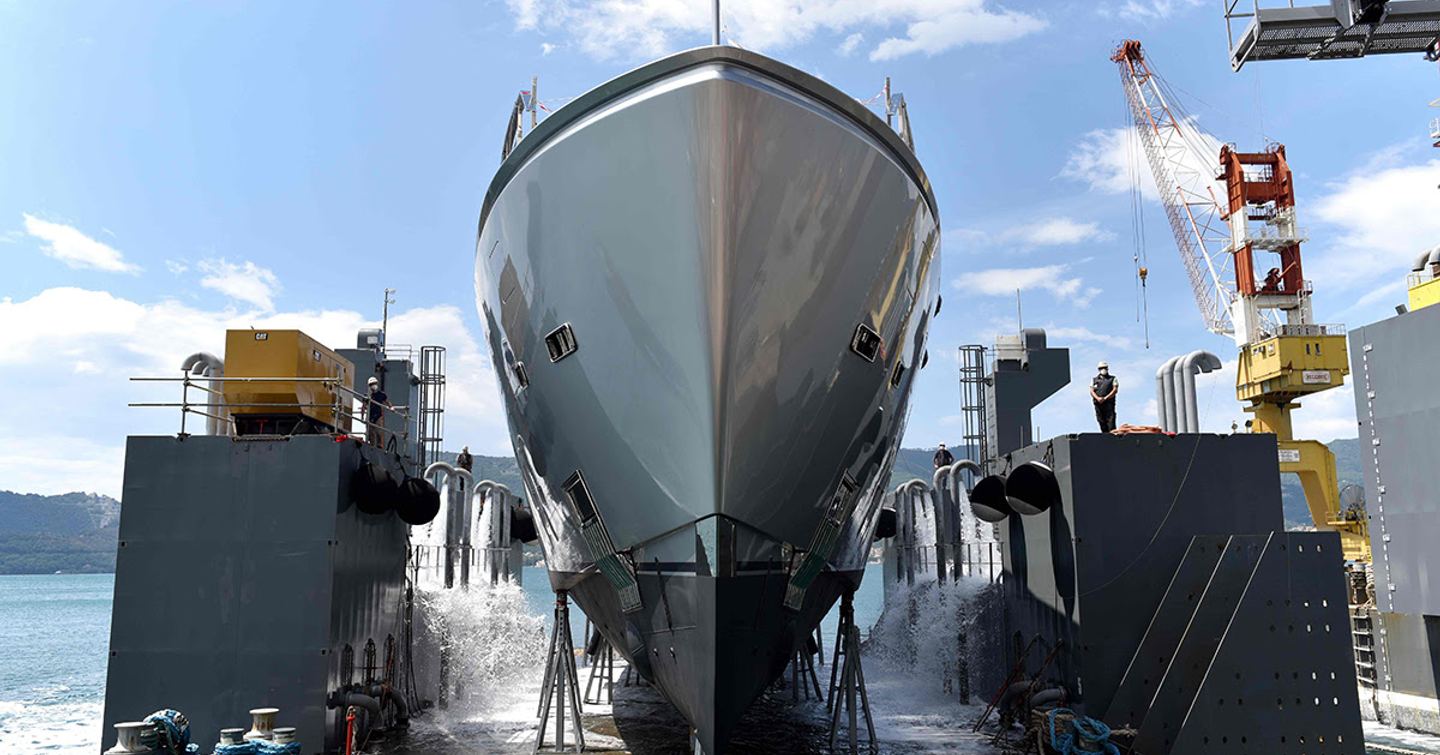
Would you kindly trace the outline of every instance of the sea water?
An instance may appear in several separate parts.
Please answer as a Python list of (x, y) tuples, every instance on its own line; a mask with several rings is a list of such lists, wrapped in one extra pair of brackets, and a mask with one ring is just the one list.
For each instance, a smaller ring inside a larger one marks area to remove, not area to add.
[(0, 753), (79, 751), (97, 752), (99, 746), (114, 575), (0, 575)]
[[(101, 732), (114, 575), (0, 575), (0, 753), (31, 752), (98, 752), (103, 734), (108, 746), (111, 734)], [(524, 685), (508, 683), (543, 668), (543, 655), (556, 603), (544, 568), (525, 567), (521, 587), (490, 592), (483, 597), (461, 603), (463, 593), (455, 591), (441, 597), (455, 645), (482, 649), (462, 654), (463, 672), (476, 680), (477, 692), (466, 707), (482, 715), (498, 706), (518, 705), (505, 694)], [(856, 621), (865, 632), (879, 617), (883, 604), (879, 565), (872, 564), (856, 597)], [(572, 602), (570, 615), (575, 644), (583, 644), (585, 616)], [(839, 611), (832, 611), (821, 625), (827, 649), (834, 638)], [(502, 645), (487, 638), (519, 638)]]

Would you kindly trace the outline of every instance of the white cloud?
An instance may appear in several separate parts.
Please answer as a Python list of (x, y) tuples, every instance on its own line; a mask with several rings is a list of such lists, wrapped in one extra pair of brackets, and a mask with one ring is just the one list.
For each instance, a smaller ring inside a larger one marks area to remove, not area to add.
[(884, 40), (869, 54), (872, 61), (890, 60), (914, 53), (934, 55), (952, 48), (977, 43), (995, 43), (1012, 41), (1045, 28), (1047, 24), (1044, 20), (1028, 14), (1005, 10), (996, 11), (988, 9), (980, 2), (968, 3), (954, 3), (957, 7), (909, 24), (904, 37), (892, 37)]
[(1015, 229), (1016, 238), (1022, 242), (1037, 246), (1064, 245), (1093, 241), (1106, 241), (1114, 239), (1114, 234), (1100, 228), (1097, 222), (1079, 222), (1067, 217), (1058, 217), (1049, 220)]
[(1079, 308), (1087, 307), (1092, 299), (1101, 292), (1099, 288), (1087, 287), (1081, 277), (1068, 275), (1070, 267), (1066, 263), (1028, 268), (1001, 268), (970, 272), (953, 281), (952, 285), (958, 290), (992, 296), (1013, 296), (1016, 292), (1036, 289), (1049, 291), (1055, 298), (1069, 301)]
[[(1403, 281), (1416, 255), (1440, 242), (1440, 204), (1435, 187), (1440, 183), (1440, 158), (1424, 162), (1375, 170), (1367, 166), (1333, 185), (1319, 200), (1309, 203), (1308, 216), (1334, 227), (1334, 233), (1311, 235), (1317, 240), (1308, 245), (1306, 277), (1320, 282), (1316, 288), (1335, 290), (1358, 289), (1374, 290), (1376, 283), (1389, 283), (1388, 290), (1394, 290), (1397, 281)], [(1307, 206), (1299, 207), (1301, 226), (1306, 225)]]
[[(1006, 42), (1044, 29), (1047, 23), (1036, 15), (996, 7), (986, 0), (818, 0), (814, 2), (778, 4), (770, 0), (729, 0), (723, 7), (723, 21), (728, 35), (750, 49), (779, 50), (806, 42), (819, 33), (848, 34), (843, 49), (860, 29), (874, 29), (886, 35), (869, 53), (872, 60), (887, 60), (915, 53), (931, 55), (969, 44)], [(709, 3), (662, 0), (506, 0), (520, 30), (554, 31), (572, 37), (582, 52), (601, 59), (654, 57), (708, 40), (712, 24)], [(858, 48), (862, 40), (856, 39), (852, 47)]]
[(189, 267), (185, 262), (178, 260), (171, 260), (167, 259), (164, 263), (168, 271), (175, 275), (180, 275), (188, 271)]
[(957, 229), (962, 238), (969, 242), (983, 242), (987, 244), (1008, 244), (1026, 247), (1059, 246), (1091, 242), (1101, 242), (1113, 240), (1115, 236), (1112, 232), (1102, 229), (1097, 222), (1082, 222), (1066, 216), (1060, 216), (1047, 220), (1016, 226), (994, 234), (968, 229)]
[(1145, 21), (1158, 21), (1165, 20), (1184, 11), (1201, 5), (1201, 0), (1126, 0), (1126, 2), (1116, 5), (1101, 5), (1099, 11), (1101, 16), (1107, 17)]
[(843, 56), (851, 56), (863, 41), (864, 37), (863, 33), (855, 32), (846, 37), (837, 48), (837, 53)]
[(1149, 165), (1133, 128), (1094, 129), (1085, 134), (1071, 151), (1059, 175), (1087, 184), (1090, 189), (1109, 194), (1127, 194), (1137, 178), (1142, 195), (1153, 202), (1159, 199)]
[(40, 248), (46, 255), (58, 260), (73, 269), (93, 269), (111, 272), (138, 273), (141, 268), (125, 261), (122, 253), (109, 245), (91, 238), (72, 226), (43, 220), (27, 213), (22, 215), (26, 233), (44, 242)]
[(260, 267), (249, 261), (239, 264), (230, 263), (224, 259), (199, 261), (198, 268), (205, 275), (200, 281), (201, 286), (217, 291), (233, 299), (250, 304), (267, 313), (274, 309), (273, 298), (280, 288), (279, 280), (272, 271)]
[[(21, 324), (0, 330), (0, 368), (13, 377), (6, 389), (25, 398), (0, 415), (0, 488), (47, 493), (86, 490), (119, 496), (124, 437), (129, 434), (173, 434), (179, 427), (179, 412), (172, 409), (129, 409), (125, 404), (135, 401), (173, 402), (179, 391), (172, 383), (131, 383), (130, 376), (178, 376), (181, 360), (197, 350), (222, 355), (226, 328), (298, 328), (332, 347), (349, 347), (359, 329), (379, 324), (349, 309), (255, 314), (230, 307), (200, 308), (174, 299), (141, 304), (103, 291), (53, 287), (23, 301), (0, 300), (0, 322)], [(448, 305), (391, 312), (390, 342), (447, 346), (446, 446), (468, 445), (481, 453), (510, 454), (508, 434), (487, 349), (470, 332), (460, 308)]]
[(547, 56), (554, 52), (557, 48), (557, 45), (547, 42), (541, 44), (541, 51), (543, 56)]
[(1093, 343), (1100, 344), (1114, 349), (1129, 350), (1133, 348), (1134, 342), (1128, 337), (1104, 333), (1098, 333), (1083, 326), (1058, 326), (1053, 324), (1043, 326), (1052, 345), (1067, 345), (1074, 342)]
[[(1084, 183), (1092, 190), (1110, 194), (1124, 194), (1130, 192), (1132, 183), (1138, 182), (1141, 195), (1147, 201), (1159, 201), (1155, 178), (1140, 140), (1133, 127), (1092, 130), (1082, 136), (1070, 153), (1059, 176)], [(1181, 153), (1179, 164), (1186, 175), (1212, 177), (1218, 172), (1221, 143), (1212, 136), (1200, 130), (1193, 119), (1186, 122), (1192, 144), (1200, 149), (1188, 149)], [(1175, 175), (1176, 180), (1183, 180), (1185, 176)], [(1223, 197), (1223, 185), (1222, 191), (1215, 196)]]

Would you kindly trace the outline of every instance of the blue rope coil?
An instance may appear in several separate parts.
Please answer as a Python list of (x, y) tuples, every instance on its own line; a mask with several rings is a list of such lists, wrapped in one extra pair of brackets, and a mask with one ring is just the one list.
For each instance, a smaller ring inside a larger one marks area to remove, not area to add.
[(301, 744), (298, 742), (280, 743), (276, 743), (272, 741), (258, 740), (256, 751), (257, 755), (300, 755), (301, 751)]
[(245, 741), (245, 742), (234, 744), (217, 744), (214, 749), (213, 755), (256, 755), (257, 751), (257, 746), (255, 741)]
[[(1078, 753), (1106, 752), (1110, 755), (1120, 755), (1118, 747), (1109, 741), (1111, 730), (1106, 724), (1095, 719), (1078, 715), (1068, 708), (1055, 708), (1046, 713), (1050, 736), (1050, 746), (1061, 755), (1071, 755)], [(1057, 716), (1062, 713), (1072, 715), (1072, 732), (1060, 734), (1056, 725)], [(1082, 749), (1077, 748), (1077, 737), (1086, 747)]]
[(188, 719), (179, 711), (172, 709), (162, 709), (147, 716), (142, 722), (155, 727), (159, 736), (162, 752), (178, 754), (183, 753), (198, 753), (199, 749), (198, 745), (192, 744)]

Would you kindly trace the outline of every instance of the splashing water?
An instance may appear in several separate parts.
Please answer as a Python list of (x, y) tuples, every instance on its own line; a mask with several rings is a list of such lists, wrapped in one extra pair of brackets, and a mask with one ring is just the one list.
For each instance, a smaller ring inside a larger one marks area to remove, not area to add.
[(956, 685), (960, 667), (975, 668), (988, 657), (984, 654), (990, 633), (982, 625), (986, 602), (984, 598), (994, 586), (984, 578), (962, 578), (943, 583), (933, 580), (920, 581), (909, 587), (901, 584), (887, 597), (883, 613), (873, 629), (865, 649), (868, 656), (873, 656), (889, 666), (906, 671), (919, 684), (932, 691), (950, 690)]
[(474, 586), (462, 589), (417, 591), (416, 596), (423, 622), (419, 636), (423, 653), (417, 648), (417, 663), (423, 658), (433, 659), (435, 666), (422, 675), (436, 681), (431, 685), (422, 684), (421, 696), (435, 698), (438, 692), (438, 660), (443, 653), (448, 662), (449, 708), (442, 715), (456, 721), (493, 720), (518, 707), (533, 708), (548, 645), (544, 618), (532, 610), (520, 585), (506, 581), (494, 586)]

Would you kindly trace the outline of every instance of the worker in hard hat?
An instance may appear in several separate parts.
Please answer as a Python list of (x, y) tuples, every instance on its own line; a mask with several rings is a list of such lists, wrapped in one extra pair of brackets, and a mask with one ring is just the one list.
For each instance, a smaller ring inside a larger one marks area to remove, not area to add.
[(389, 406), (388, 401), (388, 395), (381, 389), (379, 379), (372, 375), (367, 382), (369, 394), (366, 404), (367, 430), (367, 441), (374, 446), (385, 447), (383, 430), (384, 408)]
[(955, 461), (953, 454), (949, 451), (944, 443), (940, 443), (936, 452), (933, 458), (934, 467), (938, 469), (952, 465)]
[(1118, 380), (1109, 373), (1108, 362), (1100, 361), (1097, 366), (1097, 375), (1093, 378), (1090, 392), (1095, 408), (1096, 416), (1101, 432), (1112, 432), (1116, 427), (1116, 396), (1118, 392)]

